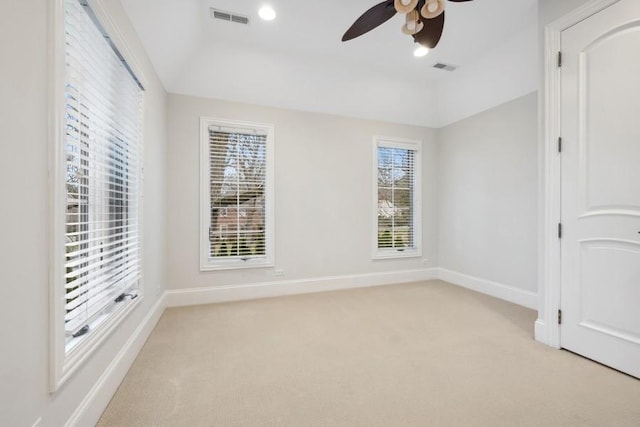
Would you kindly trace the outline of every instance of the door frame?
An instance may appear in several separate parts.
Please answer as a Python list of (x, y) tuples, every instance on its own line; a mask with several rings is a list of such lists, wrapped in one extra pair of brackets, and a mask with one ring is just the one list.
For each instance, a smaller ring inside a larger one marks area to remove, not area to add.
[(535, 325), (535, 340), (555, 348), (561, 348), (560, 326), (558, 320), (561, 298), (561, 247), (558, 235), (558, 225), (561, 221), (561, 154), (558, 149), (561, 127), (561, 70), (558, 66), (558, 54), (561, 50), (561, 33), (571, 27), (620, 1), (621, 0), (591, 0), (582, 6), (547, 25), (544, 32), (544, 85), (540, 94), (540, 140), (539, 185), (540, 199), (538, 288), (539, 292), (538, 315)]

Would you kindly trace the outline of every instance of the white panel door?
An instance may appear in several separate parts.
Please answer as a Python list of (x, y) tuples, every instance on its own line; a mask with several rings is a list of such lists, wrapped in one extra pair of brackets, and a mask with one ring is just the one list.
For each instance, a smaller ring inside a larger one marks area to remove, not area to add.
[(563, 317), (561, 328), (561, 346), (624, 372), (640, 378), (640, 0), (623, 0), (563, 32), (561, 38), (563, 61), (561, 70), (562, 98), (561, 120), (563, 141), (562, 162), (562, 214), (563, 234), (561, 242), (561, 305)]

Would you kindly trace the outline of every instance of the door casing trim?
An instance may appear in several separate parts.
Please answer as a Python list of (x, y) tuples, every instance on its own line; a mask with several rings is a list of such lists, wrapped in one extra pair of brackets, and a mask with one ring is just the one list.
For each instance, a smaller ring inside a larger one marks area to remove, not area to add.
[(561, 348), (560, 326), (557, 321), (561, 298), (561, 247), (557, 231), (561, 218), (561, 155), (558, 151), (558, 140), (561, 136), (561, 70), (558, 66), (558, 54), (561, 50), (561, 36), (562, 32), (620, 1), (621, 0), (591, 0), (582, 6), (547, 25), (544, 32), (544, 86), (541, 95), (541, 106), (540, 119), (541, 123), (539, 176), (540, 208), (538, 286), (539, 291), (538, 316), (535, 326), (535, 340), (556, 348)]

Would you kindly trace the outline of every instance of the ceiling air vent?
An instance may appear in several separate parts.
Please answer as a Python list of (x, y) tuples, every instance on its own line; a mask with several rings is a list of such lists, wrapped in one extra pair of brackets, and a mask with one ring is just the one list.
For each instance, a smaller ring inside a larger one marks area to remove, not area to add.
[(456, 70), (458, 68), (457, 66), (441, 63), (436, 63), (433, 67), (437, 69), (439, 69), (451, 72)]
[(249, 25), (249, 18), (245, 16), (234, 13), (211, 8), (210, 10), (211, 18), (245, 25)]

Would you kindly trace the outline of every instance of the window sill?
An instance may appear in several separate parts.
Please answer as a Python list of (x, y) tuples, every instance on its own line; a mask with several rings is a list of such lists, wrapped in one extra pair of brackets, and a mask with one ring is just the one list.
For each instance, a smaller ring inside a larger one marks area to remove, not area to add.
[(65, 383), (120, 325), (123, 321), (141, 302), (143, 298), (143, 293), (138, 289), (136, 298), (132, 300), (127, 298), (124, 306), (118, 308), (112, 312), (99, 317), (95, 321), (90, 324), (90, 333), (77, 338), (68, 344), (68, 348), (65, 352), (61, 375), (57, 376), (51, 385), (51, 392), (55, 392)]
[(421, 250), (415, 249), (409, 249), (407, 250), (394, 250), (376, 251), (372, 256), (372, 260), (396, 259), (417, 258), (421, 258), (422, 254)]
[(248, 269), (270, 268), (275, 266), (274, 262), (270, 260), (250, 260), (246, 261), (236, 260), (230, 260), (228, 261), (205, 261), (201, 263), (200, 270), (204, 272), (209, 271), (239, 270)]

